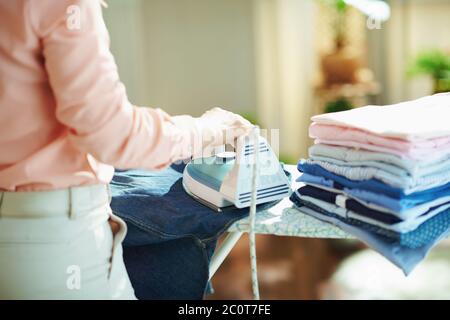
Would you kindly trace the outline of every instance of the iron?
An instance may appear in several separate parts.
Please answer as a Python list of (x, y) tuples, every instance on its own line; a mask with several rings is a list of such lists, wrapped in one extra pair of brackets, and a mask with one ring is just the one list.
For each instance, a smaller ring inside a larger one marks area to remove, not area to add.
[(238, 208), (250, 207), (252, 192), (252, 165), (256, 158), (258, 162), (258, 171), (256, 204), (260, 204), (278, 200), (291, 195), (290, 184), (278, 159), (265, 138), (260, 136), (257, 140), (259, 151), (258, 157), (254, 158), (255, 145), (254, 140), (249, 136), (239, 138), (236, 142), (235, 152), (222, 152), (210, 157), (194, 159), (186, 165), (183, 174), (183, 186), (186, 192), (199, 202), (218, 212), (225, 208), (233, 205)]

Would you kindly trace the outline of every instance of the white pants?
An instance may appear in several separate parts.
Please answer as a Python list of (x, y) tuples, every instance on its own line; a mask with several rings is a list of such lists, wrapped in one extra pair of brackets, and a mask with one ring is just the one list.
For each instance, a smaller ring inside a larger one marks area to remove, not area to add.
[[(126, 225), (122, 220), (112, 214), (109, 204), (109, 198), (106, 186), (79, 187), (47, 192), (8, 192), (0, 193), (0, 299), (136, 299), (123, 262), (121, 245), (126, 233)], [(119, 230), (114, 236), (109, 223), (109, 218), (121, 225)]]

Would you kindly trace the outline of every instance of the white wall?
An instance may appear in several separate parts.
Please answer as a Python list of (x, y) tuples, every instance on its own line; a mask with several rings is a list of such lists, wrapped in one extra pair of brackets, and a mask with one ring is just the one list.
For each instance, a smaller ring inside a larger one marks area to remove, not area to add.
[(145, 79), (147, 65), (142, 38), (143, 30), (143, 18), (141, 11), (142, 0), (108, 0), (108, 8), (104, 8), (103, 15), (109, 31), (111, 40), (111, 49), (118, 65), (121, 79), (125, 84), (127, 88), (127, 92), (132, 102), (136, 104), (141, 104), (145, 105), (147, 100), (145, 86), (146, 88)]
[(104, 10), (104, 16), (110, 31), (112, 42), (112, 50), (116, 57), (122, 79), (127, 86), (130, 98), (136, 104), (162, 108), (173, 114), (188, 113), (197, 115), (214, 106), (223, 106), (240, 113), (254, 113), (256, 108), (253, 33), (253, 25), (252, 2), (247, 0), (108, 0), (109, 8)]
[(283, 156), (294, 161), (301, 155), (305, 157), (308, 144), (307, 130), (312, 110), (312, 84), (314, 61), (314, 0), (108, 0), (109, 8), (104, 10), (104, 15), (111, 34), (112, 50), (116, 57), (122, 79), (127, 86), (131, 101), (136, 104), (162, 108), (173, 114), (187, 113), (197, 115), (214, 106), (223, 106), (238, 113), (256, 115), (263, 127), (270, 129), (280, 129), (281, 145), (277, 146)]
[(298, 158), (307, 156), (307, 149), (311, 142), (308, 137), (308, 129), (313, 111), (313, 82), (317, 59), (314, 48), (316, 32), (314, 28), (315, 22), (316, 7), (313, 0), (254, 0), (255, 12), (255, 28), (257, 72), (258, 113), (263, 126), (270, 129), (280, 129), (280, 143), (279, 147), (280, 155), (294, 163)]

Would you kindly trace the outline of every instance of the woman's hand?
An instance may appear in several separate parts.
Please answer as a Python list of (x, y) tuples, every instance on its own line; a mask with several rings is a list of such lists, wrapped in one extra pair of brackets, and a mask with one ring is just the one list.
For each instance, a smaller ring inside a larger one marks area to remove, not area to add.
[(199, 126), (201, 128), (202, 138), (202, 142), (210, 141), (209, 145), (216, 146), (228, 143), (232, 143), (240, 136), (249, 134), (253, 126), (250, 122), (239, 115), (219, 108), (214, 108), (204, 113), (198, 120)]
[(191, 155), (195, 158), (211, 156), (215, 147), (227, 144), (234, 145), (235, 140), (239, 137), (249, 134), (253, 126), (250, 122), (239, 115), (219, 108), (214, 108), (204, 113), (200, 118), (195, 118), (188, 116), (175, 116), (170, 119), (178, 128), (192, 133), (191, 146)]

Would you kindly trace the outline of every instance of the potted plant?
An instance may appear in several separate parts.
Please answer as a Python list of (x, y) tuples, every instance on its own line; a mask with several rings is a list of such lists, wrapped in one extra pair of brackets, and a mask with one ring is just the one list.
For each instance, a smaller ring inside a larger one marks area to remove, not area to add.
[(345, 83), (356, 83), (356, 71), (360, 68), (361, 62), (360, 56), (351, 49), (347, 47), (347, 35), (346, 31), (347, 27), (348, 11), (348, 4), (343, 0), (322, 0), (331, 10), (333, 17), (331, 27), (333, 31), (334, 45), (333, 51), (327, 54), (322, 57), (322, 66), (325, 82), (327, 86)]
[(428, 75), (433, 79), (433, 89), (434, 93), (446, 92), (450, 91), (450, 54), (438, 49), (428, 49), (422, 51), (410, 61), (407, 71), (408, 76), (413, 77)]
[(353, 109), (353, 104), (347, 99), (342, 97), (328, 103), (327, 104), (324, 111), (326, 113), (331, 113), (344, 111)]
[(331, 25), (334, 35), (334, 47), (332, 52), (322, 57), (322, 68), (324, 75), (326, 85), (353, 83), (358, 83), (357, 71), (362, 67), (362, 59), (359, 53), (349, 47), (347, 42), (348, 16), (348, 11), (350, 6), (358, 10), (370, 18), (380, 22), (385, 21), (390, 18), (390, 8), (388, 4), (379, 0), (321, 0), (321, 2), (331, 9), (333, 17), (333, 21)]

